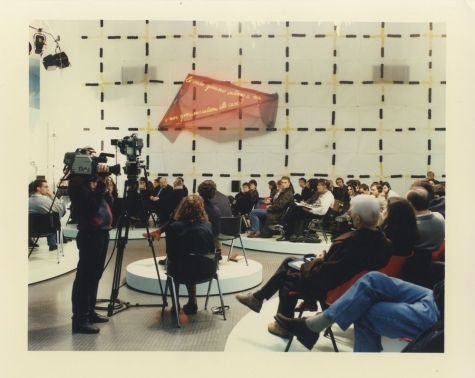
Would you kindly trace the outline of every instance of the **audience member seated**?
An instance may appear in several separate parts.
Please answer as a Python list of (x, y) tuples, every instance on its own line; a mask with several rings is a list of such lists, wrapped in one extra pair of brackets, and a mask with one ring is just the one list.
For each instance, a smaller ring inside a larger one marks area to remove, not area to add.
[(344, 185), (344, 180), (340, 177), (339, 176), (336, 180), (336, 185), (333, 190), (334, 199), (339, 201), (343, 203), (348, 202), (349, 202), (348, 194), (346, 185)]
[(293, 193), (290, 187), (290, 179), (287, 175), (281, 178), (281, 191), (275, 201), (265, 209), (255, 209), (251, 211), (251, 232), (247, 237), (254, 238), (260, 237), (267, 238), (272, 237), (273, 233), (269, 226), (279, 223), (282, 219), (288, 207), (293, 202)]
[(138, 183), (139, 181), (139, 188), (138, 195), (133, 198), (133, 204), (134, 206), (131, 219), (139, 221), (139, 223), (135, 224), (135, 228), (145, 228), (149, 217), (151, 205), (150, 197), (151, 193), (147, 185), (147, 181), (145, 177), (140, 177)]
[(159, 179), (159, 186), (155, 186), (154, 193), (150, 196), (150, 200), (154, 203), (152, 205), (155, 209), (159, 217), (161, 223), (165, 223), (168, 218), (170, 214), (170, 207), (169, 202), (173, 192), (172, 186), (168, 185), (167, 180), (164, 176)]
[(255, 205), (259, 199), (259, 194), (257, 190), (257, 184), (256, 180), (252, 179), (249, 181), (250, 189), (250, 193), (252, 201), (253, 204)]
[(445, 192), (443, 198), (435, 198), (435, 190), (434, 185), (430, 184), (429, 180), (415, 180), (413, 184), (411, 185), (410, 189), (418, 187), (423, 187), (428, 193), (429, 203), (429, 207), (428, 209), (432, 212), (437, 212), (441, 214), (445, 219)]
[(289, 241), (293, 234), (299, 235), (301, 226), (298, 231), (296, 228), (296, 221), (307, 219), (322, 219), (328, 211), (329, 208), (333, 206), (334, 198), (332, 193), (329, 189), (329, 181), (322, 179), (310, 179), (308, 180), (310, 188), (314, 189), (316, 185), (316, 190), (311, 198), (306, 202), (302, 201), (298, 204), (294, 202), (291, 204), (283, 219), (284, 233), (281, 238), (277, 239), (279, 241)]
[(406, 193), (406, 198), (411, 204), (416, 215), (417, 224), (419, 232), (419, 241), (414, 247), (414, 255), (406, 264), (403, 271), (403, 279), (409, 282), (421, 285), (426, 287), (428, 280), (428, 275), (431, 259), (432, 252), (438, 250), (445, 237), (445, 221), (441, 214), (436, 212), (432, 213), (428, 208), (429, 204), (428, 192), (422, 187), (415, 187)]
[(277, 193), (278, 189), (277, 187), (277, 183), (273, 180), (272, 180), (268, 182), (268, 186), (270, 190), (269, 198), (273, 198)]
[[(217, 190), (216, 191), (215, 196), (211, 199), (211, 203), (217, 207), (219, 209), (220, 213), (220, 217), (232, 217), (232, 213), (231, 206), (229, 202), (229, 199), (222, 193)], [(219, 260), (222, 260), (221, 251), (222, 246), (222, 242), (218, 239), (216, 239), (215, 242), (215, 246), (216, 250), (219, 254)]]
[(185, 197), (188, 196), (188, 192), (189, 193), (187, 188), (184, 183), (184, 178), (180, 176), (177, 178), (181, 179), (182, 183), (183, 183), (182, 188), (183, 186), (184, 195)]
[(426, 173), (428, 174), (427, 175), (426, 180), (429, 181), (433, 181), (434, 184), (440, 184), (440, 182), (434, 178), (434, 172), (430, 171)]
[[(169, 224), (166, 231), (166, 251), (168, 259), (168, 272), (181, 280), (186, 280), (186, 277), (191, 275), (196, 272), (189, 271), (195, 267), (187, 267), (184, 262), (184, 256), (191, 254), (205, 254), (215, 252), (215, 247), (212, 226), (205, 211), (203, 198), (195, 194), (190, 196), (185, 197), (179, 206), (174, 216), (174, 222)], [(197, 310), (196, 285), (192, 284), (186, 284), (188, 295), (188, 302), (183, 307), (183, 311), (188, 315), (196, 314)], [(175, 289), (176, 295), (179, 299), (179, 284), (175, 284)], [(177, 304), (179, 310), (181, 305)]]
[(380, 207), (380, 211), (382, 212), (386, 207), (387, 202), (385, 198), (381, 193), (382, 193), (382, 187), (379, 183), (375, 182), (373, 182), (370, 189), (372, 195), (376, 198)]
[(382, 187), (382, 193), (381, 193), (386, 199), (387, 200), (392, 197), (399, 197), (399, 195), (393, 190), (392, 190), (390, 185), (388, 181), (381, 183)]
[(409, 256), (412, 252), (416, 244), (419, 240), (419, 233), (415, 214), (412, 205), (405, 199), (397, 197), (394, 197), (389, 199), (386, 207), (382, 213), (382, 223), (381, 227), (386, 236), (393, 243), (393, 255), (404, 256)]
[(347, 202), (344, 202), (340, 212), (346, 213), (350, 207), (351, 203), (351, 200), (357, 196), (359, 194), (355, 185), (353, 185), (355, 184), (350, 182), (350, 184), (347, 184)]
[(199, 194), (204, 200), (204, 208), (207, 215), (208, 219), (212, 226), (212, 229), (214, 240), (217, 240), (220, 232), (220, 220), (221, 214), (219, 208), (212, 203), (211, 199), (214, 198), (217, 190), (216, 185), (213, 180), (205, 180), (198, 186), (197, 190)]
[(169, 214), (173, 212), (178, 206), (184, 197), (186, 197), (185, 194), (183, 187), (183, 182), (181, 178), (177, 177), (174, 181), (173, 186), (173, 190), (168, 202), (168, 209), (167, 211)]
[(252, 201), (251, 193), (250, 192), (249, 183), (246, 182), (242, 184), (242, 191), (238, 193), (233, 201), (232, 208), (232, 214), (235, 216), (246, 214), (250, 213), (254, 205)]
[(370, 194), (370, 191), (368, 185), (365, 184), (361, 184), (358, 189), (359, 190), (359, 194)]
[[(117, 201), (118, 195), (118, 191), (117, 186), (116, 184), (111, 176), (107, 176), (104, 181), (106, 186), (106, 192), (110, 193), (113, 199), (113, 206), (111, 210), (112, 212), (113, 218), (112, 223), (112, 227), (115, 228), (117, 223), (120, 216), (121, 205), (121, 201)], [(147, 200), (148, 202), (148, 197)], [(72, 214), (71, 217), (72, 219)]]
[(302, 177), (303, 178), (299, 178), (299, 186), (301, 189), (301, 193), (296, 193), (294, 196), (294, 200), (298, 202), (303, 201), (307, 201), (312, 195), (313, 194), (307, 184), (307, 180), (306, 179)]
[[(277, 314), (275, 318), (278, 325), (283, 331), (294, 336), (307, 348), (311, 350), (319, 338), (319, 333), (336, 322), (344, 332), (354, 323), (354, 352), (381, 352), (381, 336), (392, 338), (415, 338), (427, 329), (439, 321), (444, 319), (444, 280), (436, 285), (433, 290), (425, 288), (394, 278), (389, 277), (379, 272), (369, 272), (358, 280), (354, 285), (327, 309), (313, 317), (307, 318), (292, 319), (282, 314)], [(439, 352), (443, 352), (443, 345), (440, 346)]]
[[(295, 258), (286, 258), (275, 273), (261, 289), (253, 293), (235, 295), (237, 300), (255, 312), (259, 313), (264, 300), (269, 300), (278, 290), (279, 298), (278, 313), (290, 318), (294, 317), (294, 311), (298, 298), (288, 295), (290, 291), (299, 291), (324, 301), (328, 291), (337, 287), (350, 279), (355, 275), (366, 270), (377, 270), (383, 268), (389, 261), (392, 251), (392, 244), (377, 225), (380, 213), (378, 204), (373, 197), (363, 195), (354, 198), (351, 204), (350, 213), (356, 230), (345, 234), (334, 240), (328, 252), (323, 251), (321, 256), (302, 264), (299, 271), (289, 268), (287, 264)], [(286, 338), (290, 337), (289, 332), (275, 322), (269, 324), (268, 331), (275, 335)]]
[[(61, 219), (65, 212), (64, 206), (61, 199), (57, 198), (56, 197), (53, 203), (54, 194), (49, 189), (47, 181), (43, 179), (38, 179), (33, 182), (34, 193), (29, 198), (29, 213), (34, 214), (46, 214), (54, 212), (58, 212)], [(47, 237), (47, 243), (49, 247), (49, 251), (57, 250), (57, 238), (55, 234)]]
[(436, 212), (440, 213), (445, 219), (445, 188), (444, 186), (440, 184), (436, 184), (434, 187), (434, 196), (430, 201), (429, 206), (429, 210), (432, 212)]

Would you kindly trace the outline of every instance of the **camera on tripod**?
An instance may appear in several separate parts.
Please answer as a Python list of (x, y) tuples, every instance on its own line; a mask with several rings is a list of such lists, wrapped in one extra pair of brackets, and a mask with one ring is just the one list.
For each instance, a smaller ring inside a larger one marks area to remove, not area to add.
[(143, 139), (138, 137), (136, 133), (134, 133), (130, 136), (127, 136), (120, 140), (118, 139), (111, 139), (111, 145), (117, 146), (122, 154), (126, 156), (127, 160), (124, 168), (124, 172), (129, 179), (137, 179), (141, 173), (139, 156), (140, 157), (143, 146)]
[(74, 152), (69, 152), (65, 153), (63, 162), (65, 165), (64, 172), (69, 172), (67, 180), (71, 179), (77, 175), (84, 176), (88, 176), (92, 180), (97, 179), (97, 175), (102, 176), (107, 176), (111, 174), (120, 175), (120, 165), (109, 166), (109, 172), (103, 172), (97, 173), (97, 165), (100, 163), (107, 163), (107, 157), (114, 157), (114, 154), (102, 153), (97, 157), (91, 156), (86, 154), (84, 149), (79, 148)]

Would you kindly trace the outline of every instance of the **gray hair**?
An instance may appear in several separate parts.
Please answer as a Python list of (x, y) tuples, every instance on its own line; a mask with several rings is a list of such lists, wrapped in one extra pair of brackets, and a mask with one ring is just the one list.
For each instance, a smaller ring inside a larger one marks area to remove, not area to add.
[(361, 218), (363, 224), (371, 226), (375, 226), (379, 220), (380, 212), (380, 208), (376, 198), (368, 194), (361, 194), (351, 198), (351, 206), (350, 210), (353, 215), (359, 215)]

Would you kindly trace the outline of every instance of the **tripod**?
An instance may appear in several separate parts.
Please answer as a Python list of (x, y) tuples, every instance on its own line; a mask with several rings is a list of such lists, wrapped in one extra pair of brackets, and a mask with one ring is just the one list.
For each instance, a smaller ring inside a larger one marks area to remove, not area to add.
[[(118, 299), (119, 290), (124, 249), (127, 243), (130, 223), (130, 216), (129, 212), (133, 205), (134, 195), (133, 196), (134, 185), (138, 185), (137, 176), (128, 175), (124, 185), (124, 200), (122, 206), (121, 213), (117, 227), (117, 254), (112, 287), (110, 301), (107, 308), (108, 310), (107, 316), (111, 316), (132, 307), (165, 307), (168, 305), (164, 293), (160, 279), (159, 271), (153, 244), (151, 241), (149, 244), (152, 250), (158, 281), (160, 292), (162, 296), (162, 304), (154, 304), (146, 305), (137, 303), (131, 306), (130, 302), (125, 302)], [(142, 195), (140, 197), (142, 209), (146, 214)], [(141, 166), (144, 170), (146, 182), (149, 180), (144, 166)], [(149, 233), (148, 223), (145, 223), (147, 233)], [(125, 226), (124, 234), (122, 237), (122, 232)], [(114, 308), (118, 308), (120, 309), (114, 312)], [(114, 305), (118, 302), (118, 306)]]

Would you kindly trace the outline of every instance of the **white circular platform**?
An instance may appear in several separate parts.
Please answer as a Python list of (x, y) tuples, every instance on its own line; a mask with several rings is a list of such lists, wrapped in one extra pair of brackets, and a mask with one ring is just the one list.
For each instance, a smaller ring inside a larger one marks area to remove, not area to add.
[[(234, 327), (227, 340), (224, 351), (227, 352), (244, 352), (248, 353), (257, 352), (284, 352), (288, 341), (289, 340), (270, 334), (267, 329), (268, 324), (274, 322), (274, 316), (277, 312), (279, 300), (277, 297), (265, 302), (259, 314), (250, 310)], [(353, 325), (349, 327), (346, 331), (341, 330), (335, 323), (332, 328), (338, 348), (340, 352), (353, 352), (354, 338)], [(399, 353), (408, 343), (397, 339), (390, 339), (386, 337), (382, 337), (383, 352), (394, 352)], [(311, 352), (326, 352), (335, 353), (330, 339), (321, 334), (318, 341)], [(309, 352), (295, 337), (288, 352)], [(304, 312), (303, 317), (309, 317), (315, 315), (315, 312)]]
[[(75, 224), (71, 225), (67, 224), (62, 226), (63, 233), (66, 237), (75, 239), (77, 235), (78, 231)], [(139, 228), (135, 229), (129, 228), (128, 240), (140, 239), (144, 239), (142, 233), (146, 232), (146, 228)], [(117, 234), (117, 229), (112, 229), (109, 231), (110, 239), (115, 241)], [(158, 229), (152, 226), (148, 228), (150, 232)], [(122, 232), (122, 236), (125, 236), (125, 227)], [(163, 237), (165, 236), (165, 232), (162, 236)]]
[[(324, 241), (321, 243), (295, 243), (288, 241), (276, 241), (281, 236), (275, 236), (271, 238), (248, 238), (246, 233), (241, 235), (241, 236), (245, 249), (256, 250), (266, 252), (303, 255), (312, 253), (313, 254), (318, 254), (324, 250), (328, 251), (330, 247), (331, 243), (325, 243), (325, 242), (322, 236), (319, 237)], [(234, 246), (240, 248), (241, 244), (239, 239), (235, 239)], [(223, 245), (230, 245), (231, 241), (223, 241)], [(330, 239), (327, 240), (330, 242)]]
[[(249, 266), (247, 266), (244, 259), (239, 262), (226, 261), (227, 257), (223, 255), (223, 259), (219, 264), (218, 276), (220, 283), (222, 294), (237, 292), (246, 290), (254, 287), (258, 285), (262, 282), (262, 265), (255, 261), (248, 259)], [(126, 266), (126, 281), (129, 286), (140, 291), (157, 294), (161, 294), (160, 288), (158, 282), (156, 270), (153, 258), (140, 260)], [(163, 266), (158, 264), (161, 284), (164, 291), (167, 277)], [(206, 296), (208, 287), (207, 283), (197, 285), (197, 296)], [(210, 295), (219, 295), (217, 283), (213, 282), (211, 289)], [(180, 288), (180, 296), (187, 296), (187, 291), (183, 284)]]
[(40, 238), (37, 242), (40, 247), (35, 248), (28, 260), (28, 284), (32, 284), (60, 276), (75, 270), (79, 259), (79, 255), (75, 241), (63, 244), (64, 252), (64, 256), (60, 254), (59, 262), (58, 264), (57, 251), (50, 251), (45, 238)]

